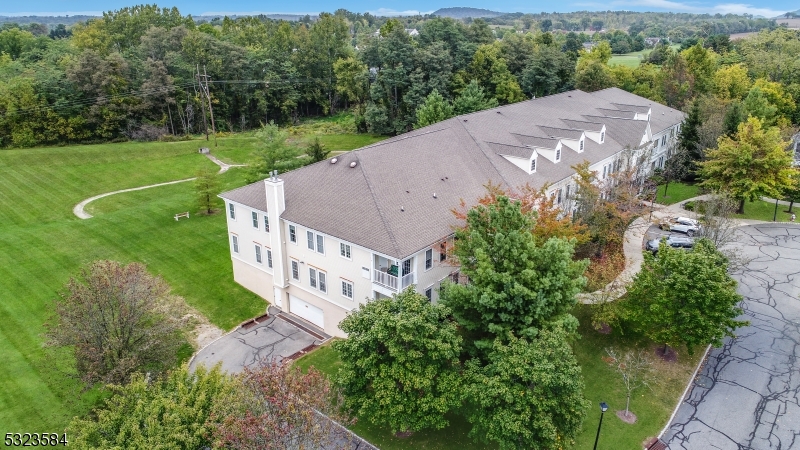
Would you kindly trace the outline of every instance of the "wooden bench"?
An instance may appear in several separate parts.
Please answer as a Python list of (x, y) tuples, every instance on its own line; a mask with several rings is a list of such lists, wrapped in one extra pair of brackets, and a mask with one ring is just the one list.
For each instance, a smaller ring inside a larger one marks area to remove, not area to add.
[(176, 221), (180, 221), (178, 220), (183, 217), (188, 218), (190, 217), (190, 213), (188, 211), (186, 212), (177, 214), (176, 213), (174, 217)]

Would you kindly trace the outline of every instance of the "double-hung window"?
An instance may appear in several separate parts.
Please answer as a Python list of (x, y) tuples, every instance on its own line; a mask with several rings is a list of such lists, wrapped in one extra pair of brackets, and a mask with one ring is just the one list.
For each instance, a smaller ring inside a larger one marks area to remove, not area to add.
[(239, 247), (238, 236), (234, 235), (232, 235), (232, 242), (233, 252), (235, 253), (239, 253)]
[(429, 301), (432, 301), (432, 288), (429, 288), (425, 290), (425, 295)]
[(233, 203), (229, 203), (229, 218), (235, 220), (235, 206)]
[(299, 281), (299, 266), (297, 261), (293, 260), (291, 261), (292, 277), (292, 278)]
[(440, 245), (440, 254), (439, 259), (440, 257), (440, 262), (445, 261), (447, 258), (447, 244), (443, 241)]
[(293, 225), (289, 225), (289, 237), (291, 242), (296, 243), (297, 243), (297, 238), (296, 227)]
[(309, 283), (312, 288), (317, 288), (317, 273), (316, 269), (312, 268), (309, 268)]
[(560, 187), (557, 191), (556, 195), (557, 199), (557, 204), (561, 204), (562, 202), (562, 190)]
[(602, 131), (600, 137), (600, 143), (603, 143), (604, 141), (605, 131)]
[(353, 298), (353, 284), (350, 282), (345, 280), (341, 280), (342, 294), (345, 297), (352, 300)]
[(324, 254), (324, 236), (319, 234), (315, 234), (311, 231), (307, 231), (307, 245), (309, 250), (315, 250), (320, 253)]
[(269, 232), (270, 230), (269, 222), (269, 218), (268, 214), (265, 213), (264, 216), (264, 226), (265, 232)]
[(251, 213), (252, 217), (252, 223), (254, 228), (259, 228), (259, 226), (258, 213), (254, 211)]
[(258, 264), (262, 264), (262, 258), (261, 247), (259, 244), (255, 244), (254, 247), (255, 253), (255, 257), (256, 261)]
[(327, 292), (326, 279), (326, 273), (318, 270), (314, 268), (309, 268), (309, 283), (312, 288), (318, 289), (323, 292)]
[[(555, 160), (558, 161), (560, 161), (561, 157), (561, 149), (557, 149), (556, 152)], [(581, 143), (582, 145), (582, 140)]]
[(273, 268), (273, 264), (272, 255), (271, 249), (266, 249), (267, 265), (269, 268)]
[(351, 246), (347, 244), (343, 243), (340, 243), (340, 255), (345, 258), (350, 259), (351, 259)]
[(579, 149), (581, 151), (585, 150), (584, 149), (584, 140), (580, 140)]
[(433, 250), (431, 249), (427, 249), (425, 255), (425, 269), (427, 270), (432, 268), (433, 256)]
[(536, 159), (532, 159), (531, 161), (530, 172), (532, 172), (532, 173), (536, 171)]

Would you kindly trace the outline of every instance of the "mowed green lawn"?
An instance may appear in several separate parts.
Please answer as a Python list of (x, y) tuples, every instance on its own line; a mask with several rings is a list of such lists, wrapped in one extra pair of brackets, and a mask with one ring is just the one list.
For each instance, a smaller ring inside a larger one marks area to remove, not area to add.
[[(82, 387), (74, 378), (73, 362), (68, 352), (56, 352), (43, 348), (43, 324), (48, 316), (50, 303), (62, 286), (86, 264), (97, 259), (105, 258), (128, 262), (144, 262), (152, 273), (163, 276), (174, 290), (218, 327), (229, 329), (264, 310), (266, 302), (233, 282), (227, 239), (225, 219), (222, 214), (207, 216), (196, 215), (192, 182), (111, 196), (91, 203), (89, 209), (96, 217), (86, 220), (77, 219), (72, 213), (73, 206), (82, 199), (108, 191), (192, 177), (200, 167), (217, 167), (196, 151), (205, 141), (139, 144), (133, 143), (0, 151), (0, 322), (0, 428), (4, 432), (52, 432), (62, 430), (72, 416), (85, 413), (98, 396), (96, 391), (82, 392)], [(220, 176), (226, 189), (244, 184), (240, 168)], [(240, 150), (221, 140), (221, 147), (214, 151), (221, 156)], [(173, 214), (189, 210), (193, 213), (191, 219), (175, 222)]]
[[(587, 306), (579, 305), (574, 312), (582, 324), (579, 329), (580, 337), (573, 345), (576, 356), (581, 367), (586, 385), (585, 397), (591, 402), (583, 427), (572, 448), (576, 450), (589, 449), (593, 446), (600, 414), (598, 402), (606, 401), (610, 408), (604, 419), (599, 448), (607, 449), (634, 450), (641, 448), (641, 443), (645, 438), (656, 435), (666, 423), (696, 366), (704, 349), (696, 349), (695, 355), (688, 355), (684, 349), (680, 349), (677, 363), (663, 363), (654, 356), (651, 349), (653, 345), (634, 333), (603, 335), (590, 328), (590, 312)], [(450, 426), (442, 430), (419, 432), (408, 438), (402, 439), (393, 436), (388, 429), (374, 425), (365, 419), (359, 420), (352, 430), (380, 448), (388, 450), (413, 448), (466, 450), (496, 448), (496, 446), (475, 442), (468, 437), (470, 424), (460, 414), (450, 414)], [(631, 400), (631, 409), (638, 417), (637, 423), (631, 425), (623, 422), (614, 414), (618, 410), (624, 410), (626, 397), (621, 378), (602, 358), (607, 356), (605, 349), (612, 346), (621, 349), (648, 348), (654, 361), (656, 381), (651, 383), (652, 391), (645, 388), (637, 391)], [(310, 365), (329, 375), (336, 373), (341, 364), (335, 351), (329, 346), (323, 346), (294, 363), (305, 371)]]

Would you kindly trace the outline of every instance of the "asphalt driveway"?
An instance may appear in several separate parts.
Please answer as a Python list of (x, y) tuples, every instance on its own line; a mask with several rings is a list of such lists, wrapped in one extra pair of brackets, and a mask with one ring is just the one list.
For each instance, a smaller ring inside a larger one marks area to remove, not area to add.
[(204, 364), (209, 368), (221, 361), (223, 370), (232, 373), (242, 372), (244, 368), (256, 365), (262, 360), (276, 360), (293, 359), (330, 338), (321, 331), (297, 318), (286, 315), (271, 307), (269, 317), (241, 326), (234, 331), (218, 339), (199, 351), (190, 364), (190, 371), (200, 364)]
[(766, 224), (742, 227), (739, 240), (743, 253), (752, 260), (734, 277), (740, 282), (739, 291), (745, 298), (743, 309), (751, 325), (738, 330), (736, 338), (726, 340), (722, 348), (712, 350), (706, 363), (663, 438), (671, 450), (773, 450), (800, 449), (800, 312), (800, 226)]

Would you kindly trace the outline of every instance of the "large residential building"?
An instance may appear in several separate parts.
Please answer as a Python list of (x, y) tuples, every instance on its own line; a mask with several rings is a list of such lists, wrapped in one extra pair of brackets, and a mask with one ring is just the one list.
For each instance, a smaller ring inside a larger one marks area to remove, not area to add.
[(469, 204), (484, 195), (487, 182), (515, 188), (528, 184), (536, 188), (549, 184), (550, 194), (563, 203), (575, 192), (572, 166), (587, 160), (601, 181), (613, 172), (616, 162), (629, 148), (647, 156), (648, 170), (663, 166), (684, 116), (681, 112), (615, 88), (589, 93), (572, 91), (456, 117), (394, 138), (221, 194), (225, 202), (234, 280), (284, 311), (294, 314), (333, 335), (344, 336), (337, 324), (351, 311), (371, 299), (392, 295), (411, 285), (435, 302), (440, 283), (458, 271), (447, 259), (447, 248), (457, 221), (452, 212), (463, 200)]

